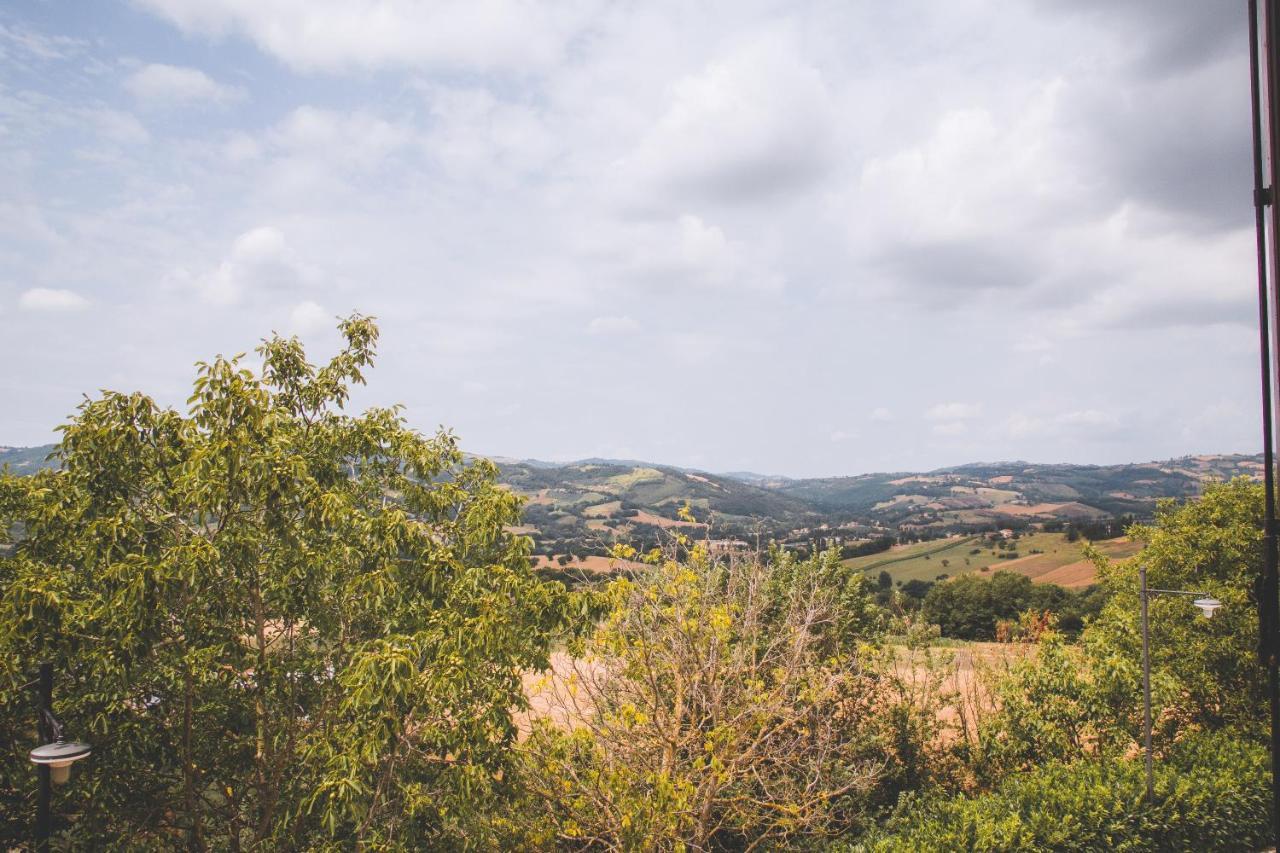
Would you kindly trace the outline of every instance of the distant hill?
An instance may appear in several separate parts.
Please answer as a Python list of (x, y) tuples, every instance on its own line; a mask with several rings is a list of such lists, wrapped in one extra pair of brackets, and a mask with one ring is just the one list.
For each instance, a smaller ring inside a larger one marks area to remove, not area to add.
[(506, 462), (499, 465), (501, 483), (529, 498), (525, 513), (526, 525), (538, 528), (544, 538), (563, 540), (609, 540), (628, 536), (641, 527), (659, 529), (680, 525), (678, 510), (688, 502), (699, 520), (713, 519), (717, 530), (745, 535), (758, 528), (771, 535), (823, 520), (823, 514), (804, 499), (723, 476), (656, 465), (621, 463), (604, 460), (572, 463), (553, 468)]
[[(975, 463), (927, 472), (891, 472), (848, 477), (795, 479), (744, 472), (716, 474), (631, 460), (588, 459), (566, 464), (495, 457), (503, 484), (527, 498), (524, 523), (517, 531), (534, 537), (538, 553), (548, 558), (569, 553), (581, 557), (606, 553), (615, 540), (643, 547), (659, 540), (661, 530), (684, 526), (677, 513), (688, 502), (699, 522), (711, 521), (713, 537), (731, 540), (771, 539), (853, 547), (859, 542), (890, 537), (900, 541), (1010, 527), (1048, 529), (1096, 524), (1118, 517), (1150, 518), (1158, 498), (1187, 498), (1199, 493), (1205, 482), (1242, 476), (1261, 477), (1261, 456), (1203, 455), (1157, 462), (1105, 466), (1016, 462)], [(51, 445), (32, 448), (0, 447), (0, 463), (21, 474), (47, 467)]]
[(28, 474), (47, 467), (55, 467), (45, 459), (54, 450), (55, 444), (33, 447), (16, 447), (0, 446), (0, 468), (7, 466), (12, 472), (20, 474)]
[(1124, 515), (1149, 516), (1159, 498), (1184, 498), (1198, 494), (1205, 481), (1223, 481), (1237, 476), (1262, 477), (1261, 456), (1229, 455), (1204, 455), (1157, 462), (1103, 466), (1015, 462), (977, 463), (922, 473), (905, 472), (784, 481), (773, 489), (799, 498), (827, 513), (867, 517), (895, 527), (905, 524), (976, 523), (1004, 518), (1057, 518), (1066, 520)]

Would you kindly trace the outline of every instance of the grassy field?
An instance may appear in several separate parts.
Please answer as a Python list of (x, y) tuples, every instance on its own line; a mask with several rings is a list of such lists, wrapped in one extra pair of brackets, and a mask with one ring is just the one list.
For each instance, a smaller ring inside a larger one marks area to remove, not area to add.
[[(1093, 580), (1094, 568), (1083, 556), (1084, 541), (1069, 542), (1062, 533), (1035, 533), (1010, 541), (1019, 556), (1013, 559), (1001, 559), (999, 555), (1011, 553), (988, 545), (981, 537), (962, 537), (895, 547), (889, 551), (844, 561), (874, 577), (886, 570), (895, 582), (917, 580), (932, 581), (942, 574), (953, 576), (975, 572), (1005, 570), (1018, 571), (1037, 581), (1075, 587), (1088, 585)], [(1132, 555), (1141, 548), (1138, 544), (1122, 538), (1095, 543), (1099, 550), (1113, 559), (1121, 559)]]

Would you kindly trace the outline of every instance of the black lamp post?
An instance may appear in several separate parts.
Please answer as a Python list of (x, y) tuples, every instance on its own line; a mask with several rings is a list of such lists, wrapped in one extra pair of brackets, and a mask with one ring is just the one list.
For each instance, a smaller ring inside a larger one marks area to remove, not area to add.
[(41, 663), (36, 681), (38, 728), (42, 744), (29, 752), (29, 759), (37, 766), (39, 785), (35, 838), (37, 850), (47, 851), (52, 827), (51, 810), (52, 784), (65, 784), (69, 779), (71, 764), (91, 754), (91, 744), (65, 741), (62, 724), (52, 712), (52, 695), (53, 669), (51, 663)]
[(1255, 586), (1259, 615), (1259, 657), (1267, 673), (1267, 692), (1270, 706), (1273, 838), (1280, 846), (1280, 550), (1276, 512), (1273, 405), (1277, 395), (1274, 383), (1280, 376), (1275, 360), (1280, 352), (1271, 345), (1276, 335), (1275, 323), (1280, 312), (1280, 293), (1268, 279), (1280, 255), (1280, 235), (1275, 174), (1280, 161), (1280, 103), (1277, 99), (1277, 87), (1280, 83), (1280, 9), (1276, 0), (1261, 0), (1261, 16), (1259, 0), (1247, 0), (1248, 15), (1255, 220), (1259, 318), (1265, 504), (1264, 513), (1263, 563)]

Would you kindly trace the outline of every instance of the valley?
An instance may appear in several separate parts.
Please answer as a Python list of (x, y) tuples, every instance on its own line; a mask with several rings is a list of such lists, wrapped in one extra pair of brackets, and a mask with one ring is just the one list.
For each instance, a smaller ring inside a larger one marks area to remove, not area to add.
[[(800, 554), (837, 547), (848, 563), (875, 577), (885, 570), (895, 585), (1007, 569), (1041, 581), (1077, 588), (1092, 582), (1093, 566), (1082, 558), (1082, 540), (1094, 540), (1104, 554), (1121, 559), (1139, 548), (1122, 536), (1128, 521), (1151, 519), (1158, 500), (1193, 498), (1207, 483), (1261, 475), (1261, 457), (1242, 455), (1199, 455), (1157, 462), (1105, 466), (1012, 462), (971, 464), (927, 472), (891, 472), (842, 477), (799, 479), (742, 472), (718, 474), (644, 462), (595, 459), (561, 463), (495, 457), (500, 483), (525, 499), (522, 523), (509, 531), (531, 538), (536, 567), (567, 578), (598, 576), (638, 566), (609, 559), (610, 549), (621, 541), (644, 552), (680, 531), (706, 541), (714, 551), (750, 551), (774, 543)], [(53, 445), (27, 448), (0, 447), (0, 464), (19, 474), (46, 468)], [(679, 510), (687, 504), (696, 521), (681, 520)]]

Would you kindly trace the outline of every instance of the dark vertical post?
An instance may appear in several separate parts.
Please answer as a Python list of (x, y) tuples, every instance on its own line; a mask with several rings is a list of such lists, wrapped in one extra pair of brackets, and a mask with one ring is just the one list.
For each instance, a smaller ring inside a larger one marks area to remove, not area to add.
[(1148, 592), (1145, 566), (1139, 566), (1140, 588), (1140, 603), (1142, 646), (1142, 674), (1144, 725), (1144, 752), (1146, 789), (1148, 801), (1153, 797), (1152, 723), (1150, 677), (1149, 637), (1148, 618)]
[[(51, 768), (46, 765), (37, 765), (39, 788), (37, 806), (36, 829), (36, 849), (40, 851), (48, 851), (51, 830), (51, 801), (52, 795)], [(52, 707), (53, 668), (51, 663), (43, 663), (39, 666), (37, 711), (38, 715), (38, 733), (42, 744), (51, 743), (54, 739), (50, 718)]]
[[(1257, 256), (1264, 465), (1264, 566), (1257, 588), (1260, 626), (1259, 651), (1267, 672), (1267, 685), (1270, 707), (1272, 762), (1272, 802), (1274, 837), (1280, 846), (1280, 633), (1280, 579), (1278, 573), (1277, 525), (1275, 507), (1275, 481), (1273, 403), (1272, 384), (1275, 378), (1272, 368), (1271, 335), (1272, 313), (1269, 309), (1272, 295), (1268, 282), (1268, 263), (1265, 207), (1272, 207), (1272, 239), (1276, 239), (1274, 186), (1268, 186), (1264, 165), (1262, 115), (1263, 105), (1262, 72), (1259, 60), (1260, 32), (1257, 0), (1248, 0), (1255, 221)], [(1273, 172), (1276, 158), (1278, 116), (1276, 98), (1276, 0), (1265, 0), (1267, 59), (1266, 117)]]

